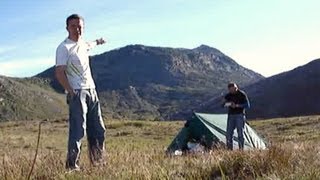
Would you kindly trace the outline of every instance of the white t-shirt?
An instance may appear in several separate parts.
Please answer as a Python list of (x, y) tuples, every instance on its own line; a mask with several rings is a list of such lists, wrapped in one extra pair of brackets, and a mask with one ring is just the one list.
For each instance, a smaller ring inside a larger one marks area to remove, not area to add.
[(88, 43), (81, 39), (77, 43), (67, 38), (59, 45), (56, 51), (56, 66), (66, 65), (67, 66), (66, 70), (66, 74), (68, 81), (70, 85), (73, 89), (86, 89), (95, 88), (95, 85), (92, 76), (90, 68), (88, 51), (93, 48), (97, 44), (93, 43)]

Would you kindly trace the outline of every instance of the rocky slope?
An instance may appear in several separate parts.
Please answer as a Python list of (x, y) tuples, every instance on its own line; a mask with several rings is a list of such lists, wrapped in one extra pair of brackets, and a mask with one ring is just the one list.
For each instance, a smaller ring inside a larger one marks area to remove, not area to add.
[(22, 79), (12, 78), (0, 76), (0, 121), (7, 120), (15, 120), (46, 119), (48, 118), (53, 119), (58, 118), (65, 117), (67, 113), (67, 108), (64, 101), (65, 101), (63, 96), (55, 92), (51, 89), (45, 86), (45, 85), (41, 87), (39, 83), (43, 83), (43, 80), (34, 78), (32, 79)]

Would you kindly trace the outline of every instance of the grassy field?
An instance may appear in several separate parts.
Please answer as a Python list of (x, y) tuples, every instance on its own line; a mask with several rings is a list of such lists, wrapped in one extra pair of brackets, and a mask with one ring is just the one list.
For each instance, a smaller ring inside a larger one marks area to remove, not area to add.
[[(256, 121), (249, 123), (272, 144), (269, 150), (261, 151), (232, 152), (223, 150), (216, 150), (210, 153), (177, 157), (167, 157), (164, 152), (172, 139), (183, 125), (183, 122), (118, 121), (106, 121), (107, 129), (107, 166), (98, 168), (91, 167), (86, 154), (87, 150), (85, 139), (81, 159), (82, 171), (75, 173), (66, 173), (64, 166), (67, 138), (67, 121), (63, 120), (50, 121), (43, 124), (39, 152), (34, 171), (31, 179), (320, 179), (320, 116), (305, 117)], [(25, 121), (23, 122), (14, 122), (0, 123), (0, 179), (26, 179), (30, 170), (36, 147), (39, 121)]]

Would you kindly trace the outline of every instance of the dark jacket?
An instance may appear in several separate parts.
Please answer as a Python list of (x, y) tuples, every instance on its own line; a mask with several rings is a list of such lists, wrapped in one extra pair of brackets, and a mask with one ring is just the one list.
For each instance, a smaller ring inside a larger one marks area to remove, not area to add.
[(236, 90), (238, 91), (234, 94), (228, 93), (225, 97), (225, 101), (230, 103), (232, 102), (240, 106), (241, 107), (233, 108), (229, 107), (228, 114), (245, 114), (245, 110), (249, 108), (250, 108), (250, 103), (247, 96), (245, 92), (240, 90)]

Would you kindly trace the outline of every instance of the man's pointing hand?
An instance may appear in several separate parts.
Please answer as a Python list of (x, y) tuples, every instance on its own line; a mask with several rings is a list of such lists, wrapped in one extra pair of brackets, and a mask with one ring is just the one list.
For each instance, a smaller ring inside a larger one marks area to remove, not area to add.
[(101, 45), (106, 43), (106, 41), (102, 38), (100, 38), (96, 40), (97, 45)]

